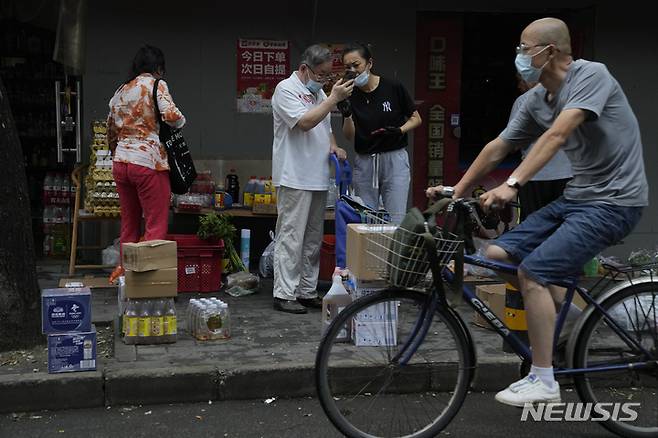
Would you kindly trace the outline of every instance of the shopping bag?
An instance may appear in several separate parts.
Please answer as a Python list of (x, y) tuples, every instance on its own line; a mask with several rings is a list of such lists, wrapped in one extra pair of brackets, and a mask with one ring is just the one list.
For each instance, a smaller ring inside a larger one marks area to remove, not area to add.
[(160, 79), (156, 79), (153, 90), (154, 107), (157, 120), (160, 126), (159, 137), (167, 153), (169, 168), (169, 175), (172, 194), (184, 194), (188, 192), (197, 175), (192, 157), (187, 144), (180, 129), (173, 128), (166, 123), (162, 121), (157, 101), (157, 90)]
[(397, 286), (410, 287), (420, 283), (425, 277), (430, 267), (429, 258), (425, 248), (428, 235), (434, 238), (442, 237), (442, 230), (437, 225), (435, 215), (440, 212), (453, 200), (447, 199), (441, 199), (424, 211), (415, 207), (409, 210), (395, 231), (391, 240), (388, 255), (387, 276), (390, 283)]

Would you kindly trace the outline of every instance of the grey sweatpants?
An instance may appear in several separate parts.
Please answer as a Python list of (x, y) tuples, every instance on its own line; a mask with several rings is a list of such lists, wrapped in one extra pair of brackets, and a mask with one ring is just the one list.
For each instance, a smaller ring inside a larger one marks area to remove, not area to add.
[(277, 189), (277, 203), (278, 215), (276, 227), (276, 238), (273, 261), (274, 267), (274, 284), (273, 293), (274, 297), (287, 300), (294, 300), (298, 298), (313, 298), (318, 296), (316, 290), (319, 272), (320, 249), (323, 231), (325, 207), (327, 192), (300, 190), (282, 186)]
[(355, 160), (353, 183), (356, 194), (368, 205), (376, 209), (379, 207), (379, 199), (381, 194), (384, 207), (390, 214), (394, 222), (400, 222), (407, 211), (407, 202), (410, 180), (410, 172), (409, 157), (405, 148), (393, 151), (372, 155), (357, 154)]

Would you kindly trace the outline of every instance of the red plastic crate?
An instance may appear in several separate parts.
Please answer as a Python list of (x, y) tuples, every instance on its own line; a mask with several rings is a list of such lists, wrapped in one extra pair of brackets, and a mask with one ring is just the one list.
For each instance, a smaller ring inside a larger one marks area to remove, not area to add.
[(213, 292), (221, 289), (222, 260), (224, 253), (224, 245), (222, 240), (216, 241), (208, 241), (199, 239), (196, 235), (178, 234), (167, 235), (166, 239), (177, 242), (178, 269), (177, 273), (178, 283), (178, 292)]

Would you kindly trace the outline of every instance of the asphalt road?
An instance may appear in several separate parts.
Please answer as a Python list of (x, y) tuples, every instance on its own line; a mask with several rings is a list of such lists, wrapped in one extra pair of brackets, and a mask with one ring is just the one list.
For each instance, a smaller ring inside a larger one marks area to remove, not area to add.
[[(264, 400), (238, 401), (171, 405), (127, 406), (7, 415), (0, 416), (0, 437), (160, 437), (286, 437), (340, 437), (338, 433), (326, 418), (316, 399), (302, 399), (276, 400), (266, 404)], [(571, 423), (563, 422), (520, 422), (521, 410), (501, 405), (493, 400), (493, 394), (470, 393), (458, 415), (440, 436), (470, 437), (505, 437), (509, 438), (526, 437), (609, 437), (613, 436), (598, 424), (590, 422)], [(576, 400), (573, 394), (564, 394), (566, 401)]]

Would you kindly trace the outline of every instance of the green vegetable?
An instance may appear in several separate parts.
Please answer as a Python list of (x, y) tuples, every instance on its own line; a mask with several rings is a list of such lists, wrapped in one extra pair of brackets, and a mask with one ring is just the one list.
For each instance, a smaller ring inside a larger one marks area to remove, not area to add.
[(229, 259), (229, 271), (234, 272), (243, 271), (247, 271), (247, 269), (236, 251), (233, 243), (237, 232), (235, 227), (231, 221), (230, 215), (223, 214), (219, 215), (213, 212), (204, 215), (199, 218), (199, 227), (196, 235), (201, 239), (208, 240), (222, 239), (224, 243), (225, 257)]

